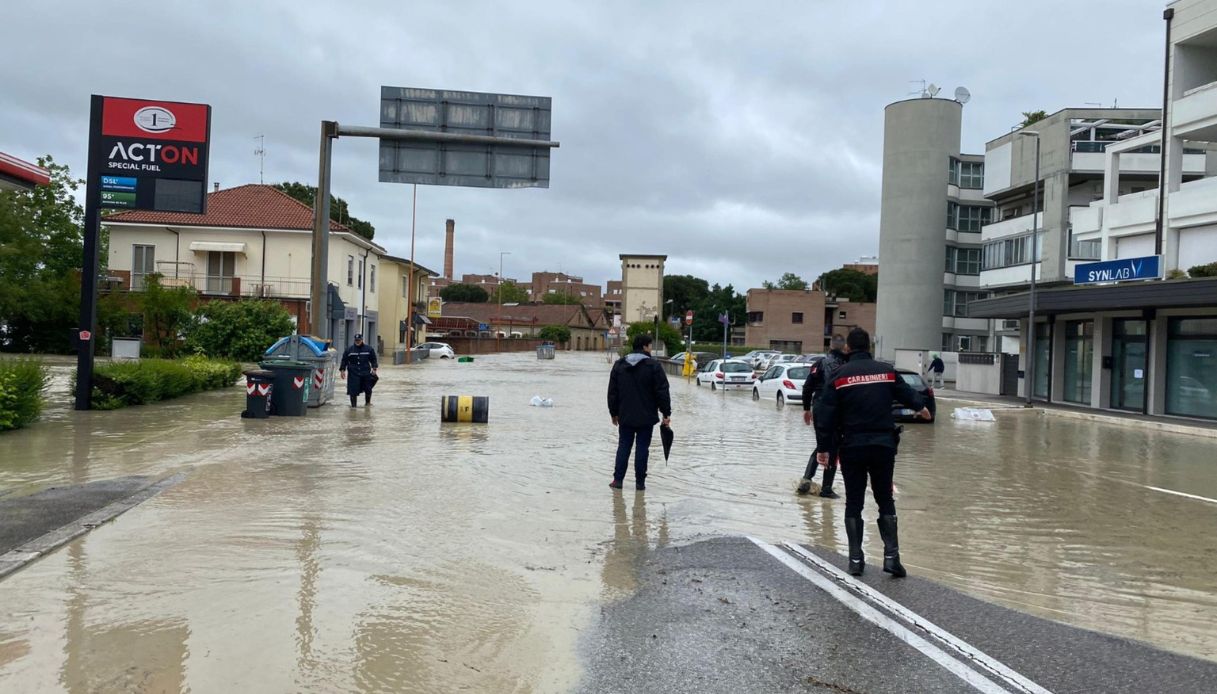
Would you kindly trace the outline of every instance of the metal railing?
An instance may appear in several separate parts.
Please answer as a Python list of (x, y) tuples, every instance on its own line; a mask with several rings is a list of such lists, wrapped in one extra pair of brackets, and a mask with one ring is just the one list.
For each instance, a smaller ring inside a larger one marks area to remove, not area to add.
[[(179, 273), (175, 276), (171, 273), (161, 275), (160, 284), (164, 287), (189, 287), (204, 295), (235, 296), (261, 298), (309, 298), (311, 280), (307, 277), (284, 277), (252, 275), (234, 276), (211, 275), (206, 273)], [(142, 291), (144, 287), (143, 276), (138, 279), (133, 275), (131, 291)]]

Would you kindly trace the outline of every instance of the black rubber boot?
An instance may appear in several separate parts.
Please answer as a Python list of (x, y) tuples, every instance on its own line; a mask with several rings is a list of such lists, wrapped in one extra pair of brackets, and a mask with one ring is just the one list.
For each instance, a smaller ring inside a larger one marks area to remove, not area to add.
[(795, 492), (800, 495), (805, 495), (810, 493), (812, 489), (815, 472), (818, 465), (816, 458), (816, 454), (813, 450), (806, 467), (805, 472)]
[(899, 550), (897, 515), (880, 515), (877, 522), (884, 545), (884, 555), (883, 570), (897, 578), (904, 577), (908, 574), (900, 562)]
[(848, 571), (851, 575), (858, 576), (863, 574), (865, 563), (862, 547), (863, 535), (863, 522), (862, 518), (845, 517), (845, 525), (849, 547), (849, 564)]
[(357, 405), (357, 396), (353, 395), (350, 396), (350, 406), (352, 407), (356, 407)]
[(832, 491), (832, 486), (837, 469), (836, 463), (824, 468), (824, 472), (821, 485), (821, 490), (819, 496), (829, 498), (840, 498)]

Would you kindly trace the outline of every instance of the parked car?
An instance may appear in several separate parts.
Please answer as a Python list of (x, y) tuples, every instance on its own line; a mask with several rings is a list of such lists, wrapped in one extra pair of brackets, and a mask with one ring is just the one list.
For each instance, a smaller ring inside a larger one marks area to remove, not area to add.
[(751, 388), (755, 380), (751, 365), (741, 360), (729, 359), (714, 359), (697, 372), (696, 382), (698, 386), (708, 383), (712, 390), (734, 388)]
[[(715, 358), (715, 354), (707, 352), (693, 352), (693, 358), (694, 368), (697, 369), (699, 364), (704, 364)], [(669, 359), (670, 362), (683, 365), (685, 358), (686, 352), (680, 352)]]
[[(936, 403), (933, 389), (917, 372), (904, 369), (896, 369), (897, 375), (906, 383), (922, 396), (931, 415), (930, 423), (936, 418)], [(927, 421), (916, 418), (917, 412), (904, 406), (898, 402), (893, 401), (893, 416), (898, 421)]]
[(811, 364), (823, 359), (825, 355), (821, 354), (802, 354), (795, 359), (794, 361), (798, 363), (804, 363)]
[(773, 350), (754, 350), (735, 358), (750, 364), (754, 369), (759, 368), (760, 360), (780, 352)]
[(454, 350), (448, 344), (439, 342), (426, 342), (417, 346), (421, 349), (428, 349), (430, 358), (452, 359), (456, 357)]
[(761, 375), (753, 387), (753, 400), (775, 400), (778, 407), (783, 407), (789, 402), (801, 405), (802, 399), (802, 391), (805, 380), (810, 376), (811, 366), (791, 361), (777, 364), (772, 366)]
[(764, 372), (776, 364), (789, 362), (796, 358), (797, 355), (780, 353), (772, 353), (761, 360), (755, 368), (756, 372)]

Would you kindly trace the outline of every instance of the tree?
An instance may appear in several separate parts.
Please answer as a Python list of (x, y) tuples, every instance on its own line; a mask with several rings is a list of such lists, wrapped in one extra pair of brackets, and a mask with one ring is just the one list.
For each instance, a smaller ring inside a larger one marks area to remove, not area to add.
[(447, 302), (459, 302), (484, 303), (488, 301), (489, 295), (485, 290), (476, 285), (460, 283), (455, 283), (441, 289), (441, 298)]
[(1188, 269), (1187, 273), (1189, 277), (1195, 278), (1212, 277), (1217, 277), (1217, 262), (1194, 266)]
[(693, 328), (694, 339), (698, 341), (721, 342), (724, 328), (718, 317), (724, 313), (728, 315), (732, 325), (739, 325), (746, 315), (746, 297), (735, 292), (732, 284), (722, 288), (716, 283), (710, 289), (707, 295), (696, 307)]
[(292, 334), (295, 330), (290, 314), (279, 302), (264, 300), (242, 300), (237, 302), (214, 301), (201, 305), (197, 311), (186, 340), (186, 346), (189, 351), (200, 352), (211, 358), (225, 358), (247, 362), (257, 361), (269, 346), (280, 338)]
[(1037, 110), (1039, 111), (1021, 112), (1024, 117), (1021, 127), (1026, 127), (1047, 118), (1047, 113), (1043, 110)]
[(823, 292), (856, 302), (875, 302), (877, 297), (877, 275), (872, 275), (850, 268), (841, 268), (823, 273), (817, 280), (817, 284)]
[(547, 293), (543, 296), (542, 303), (553, 305), (574, 305), (583, 304), (583, 297), (573, 295), (559, 292)]
[(523, 287), (518, 286), (515, 282), (509, 281), (503, 281), (488, 295), (490, 303), (527, 303), (530, 298), (529, 290)]
[(571, 338), (571, 331), (569, 327), (562, 325), (547, 325), (540, 329), (538, 334), (541, 339), (550, 341), (559, 344), (565, 344), (569, 342)]
[(671, 309), (672, 314), (683, 316), (687, 310), (696, 310), (709, 294), (709, 285), (706, 280), (689, 275), (668, 275), (663, 278), (663, 294), (666, 300), (672, 300)]
[[(683, 349), (683, 339), (679, 332), (666, 322), (660, 322), (658, 339), (664, 343), (669, 354), (675, 354)], [(651, 322), (644, 322), (629, 323), (626, 334), (627, 338), (626, 344), (630, 345), (635, 336), (643, 334), (655, 334), (655, 324)]]
[(178, 355), (186, 333), (195, 320), (191, 308), (197, 300), (197, 293), (191, 288), (183, 286), (162, 287), (159, 273), (145, 276), (145, 288), (140, 299), (143, 315), (144, 347), (150, 357), (172, 358)]
[[(345, 225), (357, 234), (369, 240), (373, 238), (375, 231), (374, 226), (370, 223), (350, 215), (347, 202), (342, 198), (331, 195), (330, 216), (332, 220)], [(285, 182), (274, 185), (274, 187), (311, 208), (315, 206), (316, 187), (298, 182)]]
[(777, 283), (777, 288), (783, 290), (805, 290), (809, 288), (808, 282), (804, 280), (796, 274), (789, 272), (785, 272), (779, 279)]
[[(71, 352), (73, 347), (70, 337), (79, 315), (80, 270), (83, 246), (83, 210), (73, 196), (83, 181), (71, 178), (70, 169), (47, 156), (38, 159), (38, 164), (50, 172), (50, 184), (29, 190), (16, 191), (0, 190), (0, 351), (33, 352)], [(106, 258), (104, 247), (100, 256)]]

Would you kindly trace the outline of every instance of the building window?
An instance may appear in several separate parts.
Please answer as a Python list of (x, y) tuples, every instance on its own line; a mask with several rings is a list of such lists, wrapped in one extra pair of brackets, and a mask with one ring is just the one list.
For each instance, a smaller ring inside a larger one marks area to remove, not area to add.
[(968, 317), (968, 306), (971, 302), (980, 300), (986, 298), (986, 294), (982, 292), (962, 291), (951, 289), (946, 289), (944, 293), (943, 315), (947, 316), (962, 317)]
[(747, 312), (747, 322), (754, 324), (759, 324), (763, 323), (764, 317), (764, 313), (760, 311)]
[(352, 286), (354, 283), (354, 256), (348, 254), (347, 273), (347, 278), (346, 282), (348, 286)]
[[(988, 270), (1027, 264), (1030, 260), (1032, 243), (1030, 233), (1018, 236), (1005, 238), (985, 244), (983, 248), (983, 269)], [(1037, 261), (1042, 259), (1044, 231), (1039, 234), (1040, 241), (1037, 245)]]
[(838, 314), (838, 320), (845, 320), (847, 316), (847, 312), (845, 311), (839, 311)]
[(984, 166), (983, 162), (962, 161), (950, 156), (948, 171), (948, 180), (949, 184), (968, 189), (983, 189), (983, 174)]
[(946, 272), (963, 275), (979, 275), (981, 268), (981, 260), (982, 248), (963, 248), (952, 246), (946, 246)]
[(133, 245), (133, 261), (131, 273), (131, 289), (137, 291), (144, 289), (146, 276), (155, 272), (155, 245)]
[(1209, 418), (1217, 418), (1217, 317), (1198, 317), (1194, 318), (1169, 318), (1168, 325), (1166, 380), (1166, 413), (1174, 415)]
[(1035, 327), (1034, 383), (1033, 394), (1036, 398), (1048, 399), (1049, 393), (1051, 362), (1052, 325), (1047, 323), (1037, 323)]
[(801, 312), (792, 312), (791, 317), (791, 324), (802, 324), (804, 320), (804, 314)]
[(976, 205), (962, 205), (953, 201), (948, 201), (948, 228), (962, 232), (979, 233), (982, 226), (990, 221), (990, 208)]
[(357, 288), (362, 289), (364, 282), (364, 277), (365, 261), (361, 259), (358, 262), (358, 273), (356, 281), (357, 281)]
[(376, 271), (377, 267), (374, 265), (369, 266), (369, 292), (375, 293), (376, 289)]

